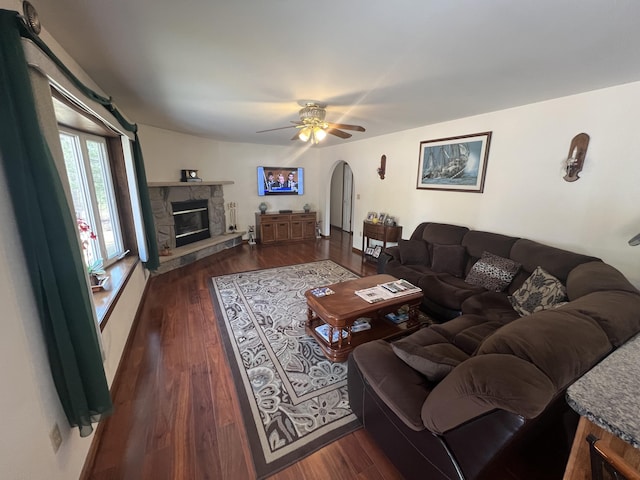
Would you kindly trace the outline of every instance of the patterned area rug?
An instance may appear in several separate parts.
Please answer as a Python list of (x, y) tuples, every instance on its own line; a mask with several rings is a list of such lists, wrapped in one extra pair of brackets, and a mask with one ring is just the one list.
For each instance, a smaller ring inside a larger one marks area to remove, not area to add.
[(264, 478), (301, 459), (325, 445), (358, 428), (360, 424), (350, 409), (346, 385), (347, 369), (346, 363), (333, 363), (326, 359), (314, 340), (304, 333), (307, 310), (304, 292), (312, 288), (357, 278), (355, 274), (331, 261), (324, 261), (214, 277), (211, 286), (213, 300), (241, 405), (258, 479)]

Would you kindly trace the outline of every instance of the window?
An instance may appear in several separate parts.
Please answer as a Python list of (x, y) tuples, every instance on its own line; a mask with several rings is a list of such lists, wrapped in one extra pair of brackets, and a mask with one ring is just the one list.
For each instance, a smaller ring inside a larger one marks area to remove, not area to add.
[(100, 260), (105, 267), (116, 261), (123, 253), (123, 236), (120, 226), (113, 181), (111, 176), (110, 163), (106, 138), (65, 128), (59, 130), (60, 139), (75, 212), (78, 222), (85, 222), (96, 235), (84, 235), (83, 242), (84, 255), (87, 265)]

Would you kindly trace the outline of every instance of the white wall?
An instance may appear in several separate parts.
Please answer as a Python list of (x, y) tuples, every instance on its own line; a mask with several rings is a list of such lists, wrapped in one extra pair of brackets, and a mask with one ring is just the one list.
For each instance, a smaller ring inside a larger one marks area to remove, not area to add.
[[(302, 210), (304, 204), (308, 203), (314, 209), (319, 208), (318, 195), (318, 186), (324, 170), (317, 160), (317, 149), (309, 149), (308, 145), (298, 142), (286, 147), (224, 142), (183, 134), (146, 125), (140, 125), (139, 135), (143, 150), (148, 182), (179, 181), (181, 169), (198, 169), (200, 178), (206, 181), (217, 181), (230, 180), (235, 184), (223, 186), (223, 190), (228, 226), (229, 220), (227, 205), (231, 202), (236, 203), (237, 228), (245, 232), (249, 225), (255, 225), (255, 213), (259, 211), (258, 206), (263, 201), (267, 203), (269, 212), (281, 209)], [(303, 167), (305, 176), (305, 194), (298, 196), (279, 196), (259, 197), (257, 191), (257, 166)]]
[[(253, 215), (263, 198), (256, 195), (255, 166), (273, 163), (305, 167), (307, 175), (306, 194), (302, 197), (270, 197), (266, 200), (272, 210), (283, 208), (300, 209), (305, 202), (318, 210), (320, 220), (324, 220), (333, 205), (330, 196), (333, 170), (344, 160), (354, 172), (354, 247), (361, 247), (361, 222), (369, 211), (383, 211), (395, 217), (403, 227), (403, 237), (407, 238), (421, 221), (431, 221), (460, 224), (472, 228), (528, 238), (570, 250), (599, 257), (622, 271), (636, 286), (640, 286), (640, 248), (628, 247), (627, 240), (640, 231), (640, 190), (637, 186), (640, 175), (640, 161), (636, 158), (634, 140), (637, 128), (636, 114), (640, 101), (640, 82), (552, 100), (330, 147), (312, 148), (297, 143), (290, 148), (219, 142), (144, 126), (140, 129), (149, 181), (177, 180), (180, 168), (198, 168), (204, 180), (234, 180), (236, 184), (224, 187), (225, 201), (238, 203), (238, 224), (242, 230), (253, 223)], [(451, 192), (415, 189), (420, 141), (480, 132), (492, 131), (484, 193)], [(562, 180), (561, 163), (568, 153), (571, 139), (580, 132), (589, 133), (591, 140), (579, 181), (569, 183)], [(385, 179), (380, 181), (377, 170), (382, 153), (387, 156)], [(323, 221), (323, 233), (328, 234), (329, 226)]]
[[(16, 225), (7, 188), (8, 179), (0, 169), (0, 283), (0, 304), (2, 308), (2, 320), (0, 324), (0, 383), (2, 387), (0, 398), (0, 424), (4, 427), (0, 442), (0, 477), (13, 480), (66, 480), (78, 478), (93, 437), (81, 439), (77, 429), (70, 429), (59, 402), (51, 377), (43, 338), (26, 271), (26, 263), (19, 240), (15, 233)], [(106, 359), (105, 366), (108, 381), (111, 385), (127, 338), (147, 280), (145, 273), (139, 265), (129, 282), (108, 322), (102, 336)], [(40, 35), (77, 75), (86, 80), (85, 75), (47, 33)], [(55, 423), (59, 425), (63, 439), (62, 447), (54, 454), (49, 438), (49, 433)], [(20, 0), (0, 0), (0, 8), (22, 12), (22, 5)]]
[[(640, 286), (640, 247), (630, 247), (627, 241), (640, 231), (640, 164), (635, 143), (638, 128), (637, 113), (640, 102), (640, 83), (634, 83), (429, 126), (361, 141), (320, 149), (320, 164), (327, 165), (340, 160), (348, 162), (354, 173), (355, 202), (354, 217), (354, 247), (361, 245), (361, 221), (368, 211), (384, 211), (396, 217), (403, 228), (403, 237), (407, 238), (420, 221), (431, 221), (460, 224), (475, 229), (493, 231), (532, 239), (570, 250), (597, 256), (621, 270), (636, 286)], [(489, 155), (484, 193), (449, 192), (415, 189), (420, 141), (480, 132), (493, 131)], [(588, 133), (591, 138), (584, 166), (578, 181), (569, 184), (560, 177), (561, 161), (567, 156), (571, 139), (580, 132)], [(379, 180), (376, 170), (382, 153), (387, 155), (385, 180)]]

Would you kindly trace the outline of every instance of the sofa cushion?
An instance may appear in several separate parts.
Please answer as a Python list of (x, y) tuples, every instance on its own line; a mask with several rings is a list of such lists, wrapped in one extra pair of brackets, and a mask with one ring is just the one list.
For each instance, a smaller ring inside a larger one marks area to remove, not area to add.
[(596, 261), (579, 264), (568, 274), (566, 286), (569, 300), (574, 300), (583, 296), (594, 292), (618, 290), (636, 294), (640, 293), (619, 270), (601, 261)]
[(485, 251), (477, 262), (473, 266), (465, 279), (466, 282), (472, 285), (480, 286), (490, 291), (500, 292), (508, 287), (520, 267), (520, 264), (509, 259), (495, 255)]
[(469, 230), (467, 227), (457, 226), (457, 225), (434, 223), (427, 223), (424, 228), (422, 234), (422, 238), (430, 244), (434, 244), (461, 245), (462, 240)]
[(431, 266), (432, 270), (439, 273), (447, 273), (459, 278), (463, 276), (466, 258), (466, 250), (463, 246), (457, 245), (445, 245), (435, 244), (433, 247)]
[(502, 292), (492, 292), (486, 291), (480, 294), (471, 296), (462, 303), (462, 311), (465, 316), (471, 314), (482, 315), (487, 321), (498, 321), (504, 324), (521, 317), (513, 308), (508, 298), (508, 295)]
[(506, 325), (487, 338), (479, 348), (477, 355), (496, 353), (512, 355), (532, 363), (548, 377), (559, 391), (590, 369), (610, 351), (612, 346), (601, 327), (589, 316), (571, 309), (571, 303), (557, 309), (545, 310), (518, 319)]
[(472, 230), (467, 233), (462, 241), (462, 245), (466, 247), (468, 254), (476, 259), (480, 258), (484, 251), (488, 251), (501, 257), (510, 258), (510, 252), (513, 245), (518, 239), (515, 237), (508, 236), (491, 232), (477, 231)]
[(442, 336), (450, 343), (471, 357), (485, 338), (502, 325), (490, 326), (493, 322), (488, 322), (484, 315), (476, 315), (470, 314), (459, 316), (449, 321), (439, 324), (434, 324), (428, 327), (428, 330), (433, 330)]
[(469, 358), (467, 354), (457, 348), (432, 329), (427, 328), (418, 331), (411, 335), (391, 344), (394, 353), (408, 365), (424, 375), (431, 381), (438, 382), (460, 363)]
[(392, 259), (385, 264), (384, 273), (389, 274), (397, 278), (404, 279), (415, 285), (419, 286), (418, 283), (423, 277), (434, 276), (440, 275), (431, 270), (431, 268), (425, 265), (404, 265), (397, 259)]
[(405, 265), (427, 265), (429, 260), (429, 254), (426, 242), (419, 240), (411, 240), (399, 239), (398, 245), (401, 263)]
[(481, 287), (475, 286), (468, 283), (462, 278), (458, 278), (446, 273), (434, 273), (427, 275), (423, 275), (415, 282), (408, 279), (412, 283), (420, 287), (425, 293), (425, 298), (438, 305), (451, 310), (460, 311), (462, 302), (471, 296), (486, 291)]
[(566, 302), (566, 288), (558, 279), (550, 274), (540, 267), (537, 267), (528, 279), (524, 283), (509, 299), (513, 307), (522, 317), (544, 309), (553, 308)]
[(612, 290), (614, 291), (599, 291), (590, 293), (570, 302), (556, 311), (562, 311), (569, 309), (584, 314), (596, 322), (603, 330), (613, 345), (619, 347), (640, 331), (640, 294), (629, 292)]
[[(537, 266), (540, 266), (552, 275), (559, 279), (561, 282), (566, 283), (569, 273), (577, 266), (583, 263), (599, 260), (596, 258), (545, 245), (528, 239), (519, 239), (514, 243), (509, 258), (521, 264), (523, 272), (527, 272), (522, 279), (522, 283)], [(517, 283), (514, 288), (519, 288), (521, 283)]]

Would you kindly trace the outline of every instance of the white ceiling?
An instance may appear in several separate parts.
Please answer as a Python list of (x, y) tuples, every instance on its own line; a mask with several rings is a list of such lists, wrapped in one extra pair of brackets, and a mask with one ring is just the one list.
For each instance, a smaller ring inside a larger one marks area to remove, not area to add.
[(327, 121), (363, 125), (367, 132), (354, 132), (350, 141), (329, 136), (327, 146), (557, 97), (640, 80), (640, 2), (633, 0), (330, 0), (315, 2), (300, 0), (31, 0), (39, 13), (42, 24), (67, 51), (134, 122), (227, 141), (290, 145), (295, 128), (257, 134), (258, 130), (286, 126), (298, 118), (299, 103), (309, 99), (327, 103)]

